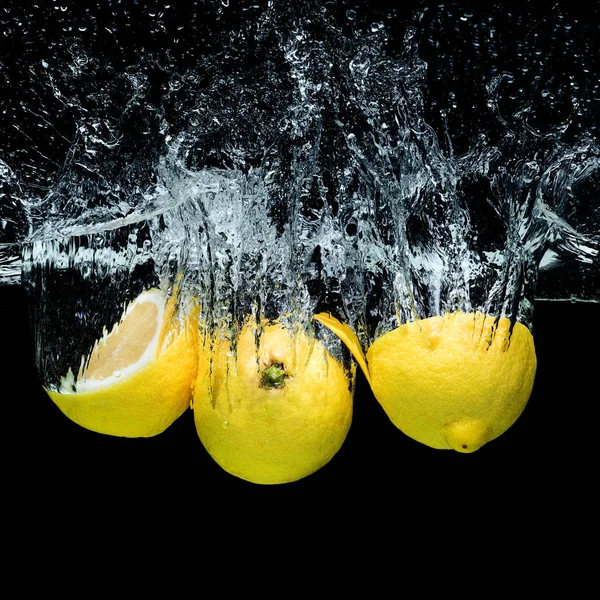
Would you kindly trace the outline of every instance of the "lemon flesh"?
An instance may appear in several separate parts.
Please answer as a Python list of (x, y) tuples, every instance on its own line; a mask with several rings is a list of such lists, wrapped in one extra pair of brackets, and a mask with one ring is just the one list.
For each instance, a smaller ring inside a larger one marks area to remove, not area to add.
[(330, 461), (342, 445), (347, 435), (352, 419), (352, 378), (319, 341), (310, 338), (302, 331), (290, 331), (280, 324), (265, 325), (257, 345), (256, 323), (249, 322), (244, 326), (234, 350), (229, 339), (221, 339), (203, 344), (199, 356), (198, 377), (194, 391), (193, 410), (196, 427), (200, 440), (213, 459), (228, 473), (257, 484), (278, 484), (296, 481), (316, 471)]
[(392, 422), (408, 436), (433, 448), (472, 452), (505, 432), (521, 414), (531, 394), (536, 370), (536, 358), (533, 338), (528, 328), (517, 322), (512, 329), (510, 320), (477, 313), (456, 312), (404, 324), (378, 338), (370, 347), (366, 355), (372, 391)]
[(126, 437), (150, 437), (161, 433), (183, 413), (189, 405), (197, 367), (197, 313), (191, 310), (181, 326), (174, 317), (175, 305), (174, 297), (168, 303), (162, 291), (154, 289), (143, 292), (126, 310), (120, 322), (95, 345), (76, 380), (70, 372), (64, 379), (60, 391), (46, 389), (47, 393), (65, 415), (83, 427), (104, 434)]

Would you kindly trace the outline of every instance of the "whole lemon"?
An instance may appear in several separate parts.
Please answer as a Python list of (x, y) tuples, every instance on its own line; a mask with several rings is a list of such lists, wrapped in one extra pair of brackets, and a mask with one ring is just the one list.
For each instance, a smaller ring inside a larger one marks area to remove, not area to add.
[(262, 325), (259, 332), (256, 322), (247, 320), (235, 344), (226, 336), (205, 339), (201, 344), (198, 374), (192, 407), (198, 435), (206, 450), (224, 470), (242, 479), (259, 484), (277, 484), (295, 481), (313, 473), (330, 461), (343, 444), (351, 424), (353, 378), (319, 341), (309, 337), (301, 328), (292, 331), (280, 323)]
[(334, 331), (348, 346), (365, 372), (374, 395), (392, 422), (408, 436), (430, 447), (470, 453), (502, 434), (515, 422), (524, 409), (532, 391), (536, 369), (536, 357), (532, 333), (521, 323), (478, 313), (457, 312), (405, 323), (378, 338), (364, 355), (357, 338), (350, 328), (329, 315), (318, 315), (317, 319)]
[(451, 448), (460, 452), (473, 452), (508, 429), (522, 413), (532, 391), (536, 368), (536, 359), (533, 338), (528, 328), (518, 322), (512, 327), (509, 319), (499, 319), (479, 313), (456, 312), (404, 324), (377, 339), (369, 348), (367, 355), (373, 393), (393, 423), (409, 436), (433, 448), (446, 449)]

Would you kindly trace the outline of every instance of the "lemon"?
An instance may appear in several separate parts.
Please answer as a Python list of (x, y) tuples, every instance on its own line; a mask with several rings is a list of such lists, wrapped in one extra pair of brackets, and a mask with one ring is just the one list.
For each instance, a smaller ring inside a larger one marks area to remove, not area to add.
[(466, 313), (460, 311), (404, 324), (378, 338), (369, 348), (365, 357), (356, 337), (350, 328), (329, 315), (319, 315), (315, 317), (339, 335), (356, 357), (366, 374), (374, 395), (394, 424), (410, 437), (428, 446), (439, 449), (452, 449), (466, 453), (475, 451), (507, 430), (521, 414), (531, 394), (536, 370), (536, 357), (532, 334), (527, 327), (517, 321), (512, 327), (509, 319), (494, 317), (480, 313)]
[(120, 321), (96, 343), (83, 363), (76, 379), (70, 371), (62, 380), (59, 391), (45, 389), (48, 394), (66, 416), (83, 427), (100, 433), (125, 437), (150, 437), (162, 432), (184, 412), (189, 405), (197, 368), (198, 333), (194, 318), (198, 313), (191, 309), (183, 325), (176, 322), (175, 315), (176, 300), (174, 295), (168, 302), (162, 290), (152, 289), (142, 293), (126, 308)]
[(316, 471), (330, 461), (344, 443), (352, 420), (352, 390), (353, 378), (319, 341), (309, 338), (303, 330), (292, 331), (280, 323), (264, 324), (258, 338), (256, 322), (247, 320), (234, 346), (227, 337), (208, 339), (201, 347), (197, 381), (192, 405), (198, 435), (205, 448), (217, 463), (230, 474), (257, 484), (278, 484), (296, 481)]

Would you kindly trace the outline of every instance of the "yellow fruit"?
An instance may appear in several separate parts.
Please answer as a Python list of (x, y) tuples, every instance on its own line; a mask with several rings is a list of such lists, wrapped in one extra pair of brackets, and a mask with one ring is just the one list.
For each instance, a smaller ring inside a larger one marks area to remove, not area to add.
[(201, 347), (197, 381), (194, 394), (193, 411), (198, 435), (205, 448), (217, 463), (230, 474), (258, 484), (277, 484), (295, 481), (313, 473), (330, 461), (343, 444), (350, 426), (352, 417), (352, 378), (319, 341), (310, 338), (301, 330), (293, 331), (280, 324), (265, 324), (257, 345), (256, 323), (248, 321), (244, 326), (233, 349), (230, 339), (220, 338), (211, 345), (209, 340)]
[[(378, 338), (361, 358), (374, 395), (394, 424), (410, 437), (433, 448), (472, 452), (505, 432), (521, 414), (532, 391), (536, 368), (536, 359), (533, 338), (527, 327), (517, 322), (511, 330), (510, 320), (477, 313), (454, 312), (446, 315), (424, 319), (402, 325)], [(318, 319), (347, 341), (352, 352), (362, 354), (358, 340), (350, 329), (329, 315), (318, 315)]]
[(189, 405), (197, 368), (198, 335), (197, 330), (197, 311), (191, 309), (183, 324), (178, 324), (175, 315), (176, 300), (174, 295), (167, 304), (165, 294), (156, 288), (142, 293), (127, 307), (120, 321), (95, 344), (76, 379), (71, 371), (64, 377), (59, 391), (45, 390), (65, 415), (85, 428), (104, 434), (127, 437), (150, 437), (162, 432), (182, 414)]

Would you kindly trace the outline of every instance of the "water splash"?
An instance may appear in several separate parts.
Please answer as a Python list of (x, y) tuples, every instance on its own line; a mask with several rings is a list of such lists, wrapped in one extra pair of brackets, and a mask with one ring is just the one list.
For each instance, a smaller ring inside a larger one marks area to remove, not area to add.
[[(598, 300), (599, 249), (597, 84), (590, 75), (597, 59), (590, 28), (567, 7), (550, 8), (539, 22), (526, 19), (528, 10), (507, 12), (497, 3), (474, 12), (448, 4), (412, 11), (387, 11), (346, 2), (334, 5), (303, 1), (292, 6), (272, 1), (227, 6), (217, 3), (185, 9), (171, 5), (128, 4), (103, 14), (100, 5), (42, 16), (24, 7), (12, 9), (2, 19), (16, 50), (4, 73), (8, 134), (2, 154), (2, 235), (0, 247), (4, 281), (15, 281), (23, 241), (36, 243), (25, 254), (26, 261), (61, 261), (73, 239), (116, 236), (142, 227), (152, 260), (152, 277), (168, 279), (178, 270), (200, 298), (208, 321), (233, 327), (248, 313), (273, 317), (296, 311), (308, 318), (315, 310), (332, 310), (371, 340), (401, 322), (457, 309), (480, 310), (530, 323), (534, 298), (561, 295), (574, 288), (582, 299)], [(554, 273), (572, 273), (581, 270), (581, 281), (555, 282)], [(27, 43), (38, 35), (44, 44)], [(106, 265), (122, 264), (106, 257)]]

